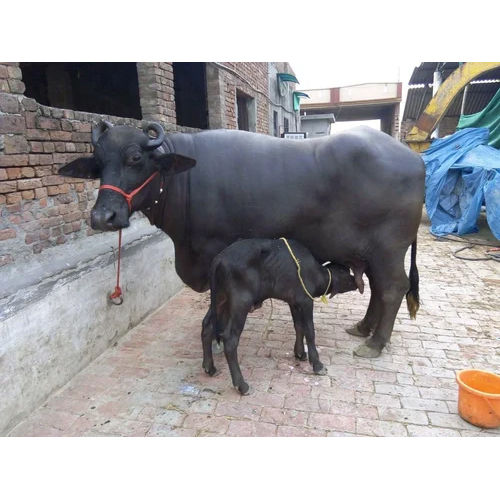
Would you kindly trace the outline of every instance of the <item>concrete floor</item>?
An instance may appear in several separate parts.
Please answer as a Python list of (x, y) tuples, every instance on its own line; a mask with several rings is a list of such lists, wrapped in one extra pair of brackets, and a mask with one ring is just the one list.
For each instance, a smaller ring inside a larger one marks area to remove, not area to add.
[[(377, 360), (354, 358), (351, 352), (361, 341), (346, 334), (343, 329), (362, 318), (369, 300), (369, 290), (362, 296), (354, 292), (335, 297), (328, 305), (318, 304), (315, 310), (317, 343), (322, 361), (328, 367), (328, 376), (315, 376), (308, 363), (295, 361), (293, 354), (294, 331), (287, 304), (266, 301), (262, 308), (249, 316), (240, 344), (239, 357), (243, 373), (252, 388), (250, 396), (240, 396), (232, 387), (224, 356), (215, 356), (219, 375), (211, 378), (202, 372), (201, 361), (200, 324), (208, 305), (208, 297), (185, 289), (166, 303), (75, 377), (28, 418), (11, 431), (12, 436), (500, 436), (500, 429), (482, 430), (463, 421), (457, 414), (457, 387), (454, 376), (459, 369), (476, 368), (500, 373), (500, 264), (494, 261), (469, 261), (456, 259), (451, 253), (464, 245), (446, 240), (438, 241), (428, 232), (428, 220), (423, 220), (419, 234), (417, 259), (420, 275), (421, 308), (416, 321), (410, 320), (404, 302), (397, 317), (391, 343)], [(475, 247), (463, 256), (483, 257), (486, 247)]]

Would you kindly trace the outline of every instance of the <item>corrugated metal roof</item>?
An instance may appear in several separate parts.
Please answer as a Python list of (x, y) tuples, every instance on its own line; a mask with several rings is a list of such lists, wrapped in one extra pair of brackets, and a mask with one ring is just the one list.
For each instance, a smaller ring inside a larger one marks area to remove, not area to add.
[[(438, 65), (441, 69), (443, 82), (457, 67), (459, 63), (453, 62), (440, 63), (434, 62), (424, 62), (414, 69), (408, 85), (420, 85), (417, 87), (409, 87), (403, 115), (403, 120), (417, 120), (431, 99), (432, 97), (432, 88), (433, 74)], [(464, 114), (472, 114), (482, 110), (490, 101), (500, 87), (500, 82), (496, 81), (484, 82), (488, 80), (500, 80), (500, 67), (485, 74), (480, 77), (480, 83), (469, 84), (466, 98)], [(456, 96), (445, 116), (448, 117), (456, 117), (460, 116), (463, 95), (463, 91)]]

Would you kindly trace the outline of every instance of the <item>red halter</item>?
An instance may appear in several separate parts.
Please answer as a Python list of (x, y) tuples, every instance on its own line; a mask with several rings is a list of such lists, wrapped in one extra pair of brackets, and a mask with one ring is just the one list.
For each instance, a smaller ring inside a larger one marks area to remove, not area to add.
[[(132, 198), (139, 192), (160, 173), (157, 171), (150, 176), (143, 184), (129, 193), (127, 193), (117, 186), (104, 184), (99, 187), (99, 191), (105, 189), (112, 190), (122, 195), (126, 200), (129, 208), (129, 212), (132, 212)], [(122, 229), (119, 230), (117, 269), (117, 280), (114, 292), (109, 296), (112, 302), (116, 305), (121, 305), (123, 302), (122, 291), (120, 285), (120, 272), (121, 250)]]
[(105, 189), (112, 190), (122, 195), (126, 199), (130, 213), (132, 210), (132, 200), (135, 195), (139, 192), (160, 173), (156, 171), (140, 186), (129, 193), (127, 193), (117, 186), (105, 184), (99, 187), (99, 191)]

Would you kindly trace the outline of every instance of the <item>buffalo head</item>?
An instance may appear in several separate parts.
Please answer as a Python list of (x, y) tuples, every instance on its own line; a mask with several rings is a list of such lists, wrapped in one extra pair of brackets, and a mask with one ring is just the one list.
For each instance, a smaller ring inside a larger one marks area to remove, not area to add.
[(92, 143), (94, 147), (94, 153), (92, 157), (79, 158), (60, 168), (58, 174), (65, 176), (92, 179), (100, 178), (102, 186), (107, 188), (99, 191), (99, 195), (91, 213), (91, 228), (102, 230), (116, 230), (129, 226), (129, 217), (132, 211), (145, 208), (152, 202), (151, 186), (144, 186), (130, 203), (125, 196), (143, 185), (156, 172), (166, 175), (179, 173), (195, 166), (196, 160), (174, 153), (166, 153), (160, 148), (166, 136), (161, 125), (154, 123), (145, 124), (142, 131), (131, 126), (114, 126), (105, 120), (92, 127)]

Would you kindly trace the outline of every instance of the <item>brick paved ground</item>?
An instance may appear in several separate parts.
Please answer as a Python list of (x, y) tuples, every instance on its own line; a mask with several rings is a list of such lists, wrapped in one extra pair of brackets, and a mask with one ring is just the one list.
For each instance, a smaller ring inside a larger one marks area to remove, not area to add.
[[(243, 373), (252, 388), (252, 394), (242, 397), (233, 389), (224, 356), (215, 356), (220, 374), (212, 379), (201, 371), (200, 323), (208, 305), (208, 297), (185, 289), (130, 332), (77, 376), (11, 432), (11, 436), (500, 436), (500, 430), (481, 430), (463, 421), (457, 414), (457, 389), (454, 372), (464, 368), (477, 368), (500, 372), (500, 265), (495, 262), (472, 262), (455, 259), (450, 253), (462, 245), (447, 241), (437, 242), (428, 232), (428, 225), (423, 222), (419, 236), (418, 261), (420, 276), (422, 305), (416, 321), (409, 320), (404, 303), (397, 318), (391, 343), (380, 358), (373, 360), (354, 358), (351, 352), (361, 341), (347, 335), (343, 329), (362, 318), (368, 304), (369, 292), (362, 296), (353, 292), (336, 297), (328, 306), (320, 305), (315, 312), (318, 350), (328, 372), (327, 376), (315, 376), (307, 362), (298, 363), (293, 356), (294, 327), (286, 304), (275, 301), (250, 315), (241, 339), (239, 354)], [(472, 252), (481, 257), (484, 248)], [(272, 318), (264, 336), (272, 306)]]

